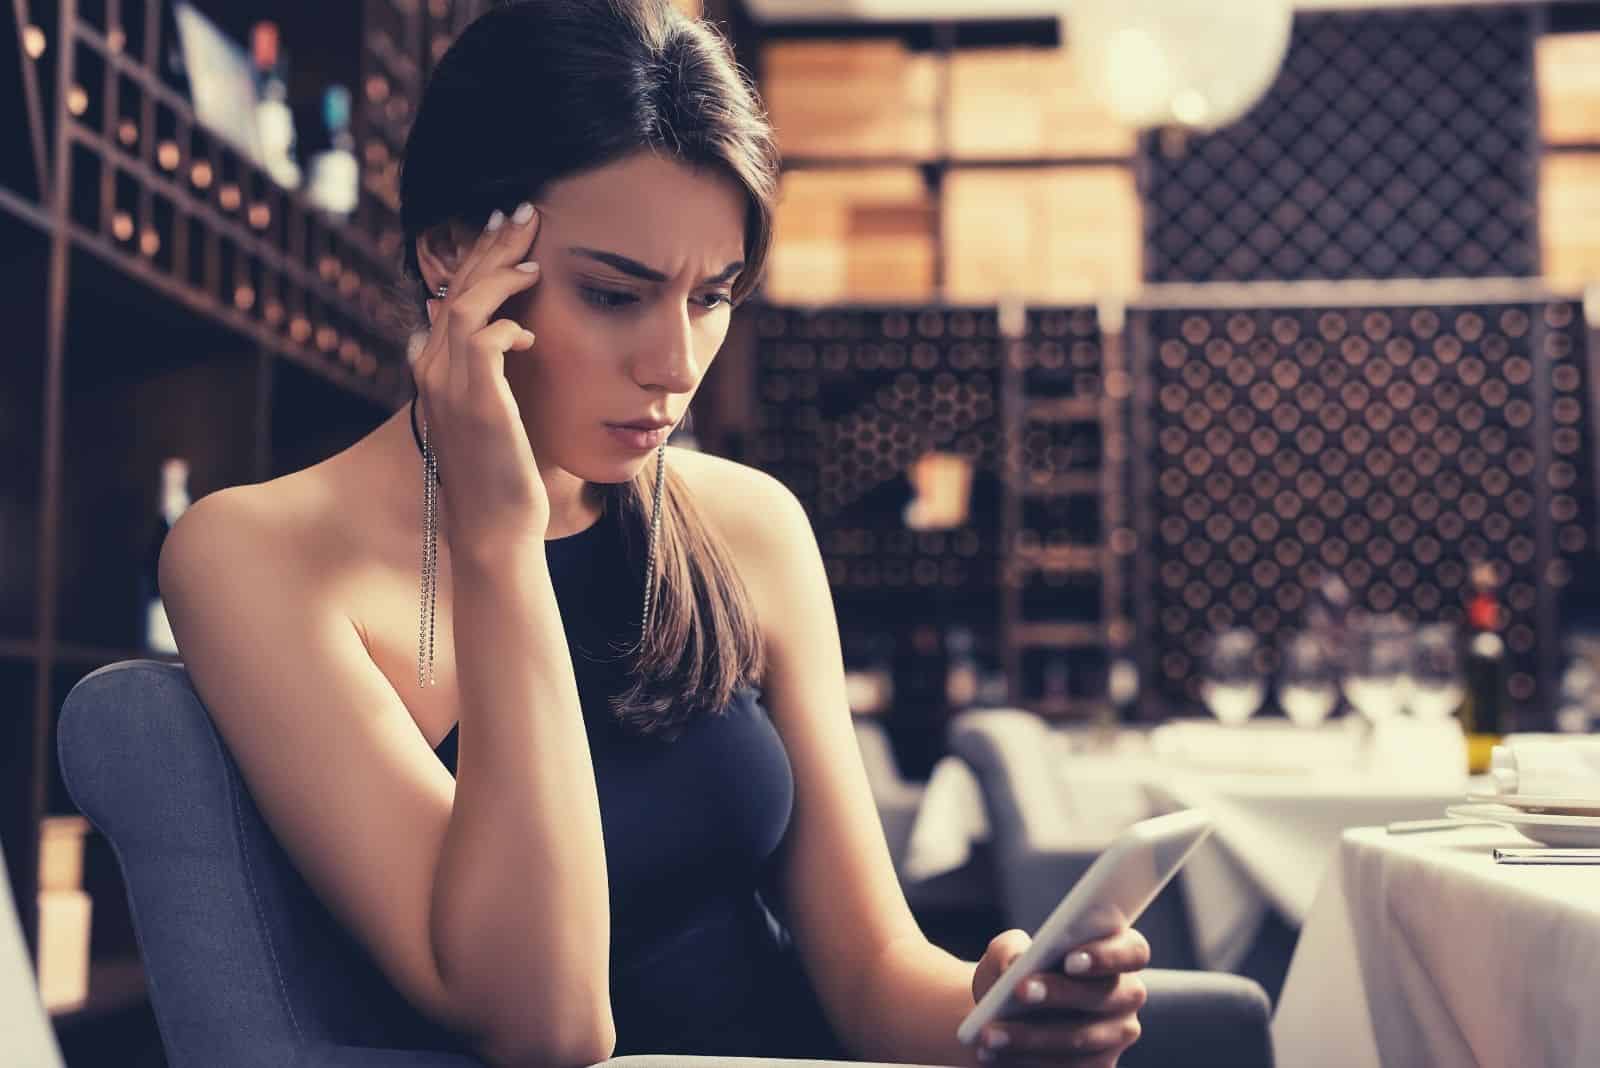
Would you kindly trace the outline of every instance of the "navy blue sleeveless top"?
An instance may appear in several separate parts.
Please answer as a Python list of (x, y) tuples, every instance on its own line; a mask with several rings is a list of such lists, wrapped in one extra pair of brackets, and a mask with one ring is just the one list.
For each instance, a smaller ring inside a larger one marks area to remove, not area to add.
[[(848, 1059), (831, 1031), (784, 924), (779, 878), (795, 783), (785, 749), (754, 688), (746, 688), (718, 715), (693, 719), (674, 741), (638, 734), (615, 720), (608, 701), (627, 685), (625, 647), (637, 638), (642, 592), (639, 573), (629, 566), (617, 506), (609, 501), (601, 520), (575, 535), (546, 541), (547, 557), (573, 660), (594, 766), (608, 871), (611, 918), (610, 990), (617, 1033), (616, 1056), (645, 1053)], [(456, 773), (457, 729), (452, 729), (436, 751), (452, 774)]]

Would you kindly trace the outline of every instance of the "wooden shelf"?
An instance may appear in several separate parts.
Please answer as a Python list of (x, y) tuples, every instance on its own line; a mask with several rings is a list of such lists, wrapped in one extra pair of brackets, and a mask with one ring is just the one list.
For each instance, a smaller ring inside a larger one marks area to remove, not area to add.
[(1102, 490), (1102, 475), (1098, 472), (1072, 472), (1052, 475), (1049, 479), (1035, 480), (1026, 477), (1017, 479), (1016, 492), (1025, 497), (1076, 495), (1098, 495)]
[(1013, 550), (1014, 559), (1024, 567), (1032, 570), (1062, 574), (1099, 573), (1103, 568), (1106, 557), (1104, 550), (1097, 546), (1044, 546), (1035, 548), (1017, 548)]
[(57, 665), (81, 666), (93, 669), (126, 660), (147, 659), (170, 663), (181, 663), (180, 656), (132, 648), (118, 648), (66, 643), (60, 643), (55, 646), (54, 661)]
[(1027, 401), (1023, 413), (1024, 420), (1035, 422), (1098, 422), (1101, 417), (1101, 400), (1095, 397), (1066, 397), (1062, 398), (1032, 398)]
[(39, 654), (38, 643), (29, 640), (0, 640), (0, 660), (27, 661), (36, 659)]
[(1105, 644), (1105, 627), (1096, 623), (1069, 623), (1019, 622), (1011, 630), (1010, 639), (1014, 645), (1020, 648), (1032, 647), (1075, 648), (1091, 647)]
[[(134, 572), (143, 562), (150, 476), (161, 456), (187, 456), (201, 492), (313, 464), (370, 430), (409, 393), (406, 309), (393, 307), (405, 237), (394, 208), (368, 190), (393, 181), (392, 167), (427, 75), (421, 0), (365, 0), (362, 12), (335, 25), (327, 14), (283, 13), (316, 32), (320, 76), (351, 86), (358, 163), (363, 142), (394, 142), (360, 170), (366, 186), (349, 218), (325, 214), (299, 189), (281, 188), (251, 155), (199, 120), (187, 94), (161, 76), (170, 37), (169, 0), (134, 5), (92, 5), (43, 20), (49, 48), (40, 57), (20, 54), (18, 87), (26, 96), (5, 139), (12, 163), (0, 175), (0, 220), (13, 259), (8, 307), (19, 338), (18, 410), (30, 414), (13, 435), (23, 461), (9, 487), (26, 507), (26, 531), (7, 577), (6, 636), (0, 645), (10, 715), (0, 718), (0, 837), (26, 940), (37, 942), (38, 827), (63, 804), (51, 744), (54, 712), (75, 678), (126, 659), (180, 660), (138, 648)], [(118, 918), (121, 885), (100, 903), (88, 999), (51, 1015), (89, 1046), (148, 1008), (130, 922)], [(218, 18), (235, 37), (250, 16), (227, 8)], [(28, 20), (26, 3), (14, 12), (17, 34)]]
[[(280, 188), (259, 165), (198, 121), (190, 102), (98, 29), (77, 18), (65, 42), (51, 45), (91, 95), (76, 115), (58, 105), (52, 139), (70, 158), (54, 162), (58, 179), (64, 162), (73, 176), (61, 209), (5, 190), (0, 209), (49, 233), (62, 228), (69, 242), (197, 313), (379, 405), (393, 406), (410, 391), (404, 331), (390, 304), (403, 237), (393, 217), (367, 228), (321, 212), (299, 191)], [(398, 80), (395, 91), (405, 95), (416, 76)], [(368, 168), (362, 168), (369, 203), (374, 197)], [(134, 123), (125, 142), (119, 132), (123, 122)], [(102, 80), (84, 65), (105, 66)]]

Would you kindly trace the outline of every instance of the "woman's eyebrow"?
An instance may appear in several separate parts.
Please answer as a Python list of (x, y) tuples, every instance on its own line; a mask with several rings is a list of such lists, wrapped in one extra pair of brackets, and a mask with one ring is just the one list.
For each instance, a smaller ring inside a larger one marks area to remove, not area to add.
[[(666, 274), (620, 254), (581, 247), (569, 247), (569, 253), (585, 257), (612, 267), (621, 272), (650, 282), (659, 283), (669, 280)], [(705, 279), (706, 282), (715, 283), (726, 281), (739, 273), (744, 267), (744, 261), (733, 261), (715, 275)]]

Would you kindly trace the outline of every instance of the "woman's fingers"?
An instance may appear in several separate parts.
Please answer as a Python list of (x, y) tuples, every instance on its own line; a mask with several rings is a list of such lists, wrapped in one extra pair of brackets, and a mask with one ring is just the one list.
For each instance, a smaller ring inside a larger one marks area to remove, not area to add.
[(1007, 1040), (998, 1048), (985, 1044), (997, 1063), (1025, 1063), (1032, 1057), (1060, 1064), (1072, 1064), (1077, 1059), (1118, 1052), (1138, 1041), (1142, 1028), (1136, 1016), (1129, 1014), (1115, 1017), (1086, 1017), (1076, 1020), (1059, 1017), (1049, 1020), (1009, 1022), (1002, 1030)]
[[(1025, 1016), (1064, 1011), (1086, 1012), (1107, 1015), (1137, 1012), (1146, 1003), (1147, 990), (1136, 974), (1128, 973), (1112, 976), (1077, 979), (1051, 973), (1039, 973), (1029, 977), (1019, 986), (1016, 997), (1022, 1004)], [(1032, 996), (1034, 983), (1043, 994), (1037, 999)]]
[(453, 389), (468, 391), (475, 387), (478, 374), (485, 371), (503, 375), (503, 348), (493, 354), (488, 367), (481, 366), (483, 351), (474, 344), (491, 320), (512, 296), (536, 286), (541, 274), (538, 265), (529, 261), (525, 268), (504, 268), (480, 277), (470, 290), (451, 306), (445, 329), (451, 349), (447, 379)]
[(505, 213), (496, 208), (489, 216), (476, 239), (456, 263), (448, 280), (448, 299), (459, 295), (465, 291), (474, 270), (486, 254), (502, 237), (506, 218)]
[(1080, 978), (1111, 975), (1142, 970), (1149, 965), (1150, 947), (1143, 935), (1133, 928), (1125, 928), (1116, 934), (1079, 947), (1067, 955), (1061, 969), (1068, 975)]
[(539, 214), (531, 203), (524, 201), (508, 217), (497, 211), (490, 219), (491, 224), (499, 217), (500, 221), (492, 230), (487, 227), (465, 260), (457, 267), (450, 281), (450, 297), (452, 301), (469, 293), (482, 277), (526, 259), (539, 229)]
[(452, 351), (451, 392), (454, 397), (469, 398), (485, 386), (504, 381), (504, 354), (508, 351), (521, 351), (532, 347), (535, 342), (534, 334), (513, 319), (501, 318), (480, 329), (464, 342), (464, 347)]

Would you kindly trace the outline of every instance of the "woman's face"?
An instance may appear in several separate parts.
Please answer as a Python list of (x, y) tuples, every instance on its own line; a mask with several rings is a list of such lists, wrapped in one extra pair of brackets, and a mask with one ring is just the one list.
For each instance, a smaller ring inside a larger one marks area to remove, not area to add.
[(542, 265), (540, 282), (528, 293), (513, 299), (503, 310), (537, 335), (531, 350), (507, 353), (506, 373), (541, 467), (553, 465), (589, 482), (612, 483), (631, 479), (654, 449), (625, 441), (608, 424), (680, 420), (729, 331), (730, 292), (742, 266), (746, 202), (742, 188), (730, 177), (641, 152), (604, 167), (551, 184), (539, 202), (540, 225), (531, 256)]

